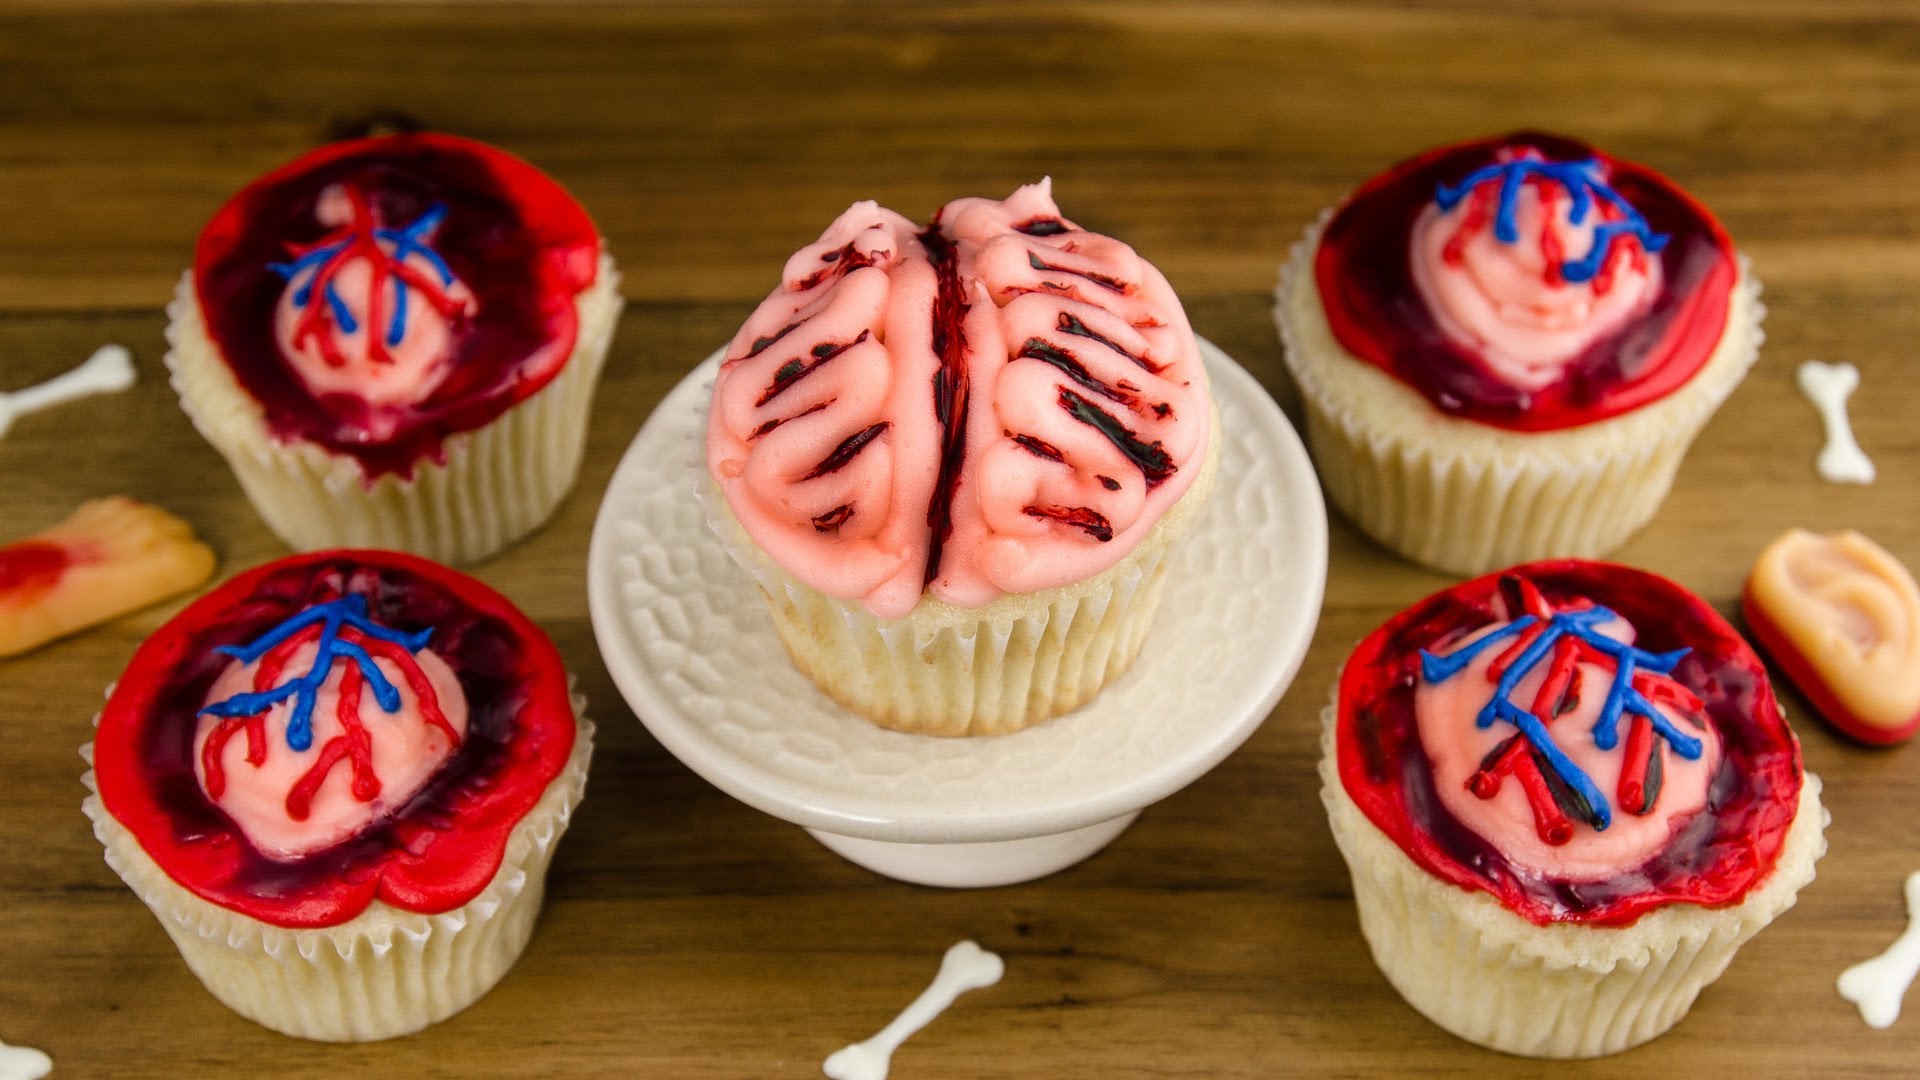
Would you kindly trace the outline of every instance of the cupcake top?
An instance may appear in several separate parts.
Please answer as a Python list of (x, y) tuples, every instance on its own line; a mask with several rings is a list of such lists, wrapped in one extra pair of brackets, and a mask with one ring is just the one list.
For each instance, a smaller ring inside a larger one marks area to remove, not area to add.
[(1128, 246), (1063, 219), (1044, 180), (1000, 201), (968, 197), (946, 204), (924, 229), (871, 201), (856, 204), (788, 262), (782, 283), (737, 332), (719, 372), (708, 427), (708, 465), (733, 514), (758, 546), (806, 585), (887, 618), (903, 617), (927, 594), (960, 607), (1079, 582), (1123, 560), (1190, 486), (1211, 437), (1206, 375), (1182, 306), (1162, 275)]
[(1341, 782), (1369, 819), (1431, 874), (1462, 887), (1484, 891), (1535, 924), (1624, 925), (1667, 903), (1735, 904), (1772, 872), (1797, 804), (1803, 774), (1798, 747), (1753, 651), (1710, 606), (1666, 579), (1617, 565), (1571, 560), (1530, 564), (1458, 585), (1416, 604), (1365, 639), (1345, 666), (1339, 689), (1336, 741)]
[(1710, 359), (1725, 327), (1738, 268), (1731, 242), (1711, 214), (1663, 176), (1640, 164), (1614, 159), (1575, 139), (1525, 132), (1433, 150), (1395, 167), (1355, 191), (1327, 222), (1315, 258), (1314, 275), (1333, 335), (1347, 351), (1410, 385), (1443, 413), (1511, 430), (1542, 431), (1574, 427), (1612, 417), (1658, 400), (1688, 382)]
[(564, 670), (552, 642), (506, 599), (472, 579), (421, 559), (389, 552), (340, 552), (294, 556), (240, 575), (191, 605), (143, 644), (118, 682), (100, 719), (93, 757), (101, 801), (171, 878), (203, 899), (271, 924), (289, 928), (333, 926), (358, 916), (373, 900), (428, 915), (456, 908), (475, 897), (499, 868), (509, 835), (567, 763), (577, 733)]
[(283, 441), (304, 440), (357, 459), (368, 477), (390, 472), (407, 477), (423, 454), (437, 457), (447, 435), (480, 427), (551, 382), (573, 350), (578, 330), (575, 299), (599, 274), (599, 239), (583, 209), (553, 181), (520, 159), (471, 140), (422, 132), (355, 140), (323, 146), (249, 185), (222, 207), (199, 239), (192, 279), (208, 335), (240, 385), (262, 408), (271, 435)]

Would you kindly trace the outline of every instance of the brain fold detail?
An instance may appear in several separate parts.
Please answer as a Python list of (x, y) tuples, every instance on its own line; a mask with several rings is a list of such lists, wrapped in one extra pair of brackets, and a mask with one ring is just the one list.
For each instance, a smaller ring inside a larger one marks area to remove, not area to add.
[(727, 349), (716, 385), (708, 429), (709, 468), (735, 517), (755, 543), (804, 584), (888, 618), (903, 617), (927, 594), (960, 607), (979, 607), (1006, 593), (1032, 593), (1088, 578), (1124, 559), (1189, 487), (1210, 438), (1206, 381), (1190, 326), (1165, 277), (1122, 242), (1081, 229), (1062, 217), (1045, 182), (1020, 189), (1005, 201), (971, 198), (949, 202), (925, 228), (871, 202), (857, 203), (786, 264), (781, 284), (750, 317)]

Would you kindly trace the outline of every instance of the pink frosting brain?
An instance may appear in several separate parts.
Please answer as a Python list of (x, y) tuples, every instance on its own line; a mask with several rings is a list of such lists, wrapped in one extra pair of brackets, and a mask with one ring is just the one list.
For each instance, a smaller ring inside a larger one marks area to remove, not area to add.
[(1124, 244), (1064, 221), (1044, 181), (1000, 201), (972, 198), (950, 202), (925, 229), (869, 201), (856, 204), (788, 262), (781, 285), (735, 335), (716, 384), (708, 433), (708, 466), (734, 514), (755, 543), (803, 583), (892, 619), (908, 614), (926, 593), (963, 608), (1084, 580), (1124, 559), (1191, 484), (1210, 437), (1206, 378), (1185, 313), (1162, 275)]

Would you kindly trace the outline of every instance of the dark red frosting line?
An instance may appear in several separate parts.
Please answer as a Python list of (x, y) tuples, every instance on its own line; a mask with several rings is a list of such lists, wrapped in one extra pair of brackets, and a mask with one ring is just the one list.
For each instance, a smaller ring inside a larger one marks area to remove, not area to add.
[(965, 318), (970, 307), (959, 273), (959, 256), (952, 240), (944, 234), (937, 213), (928, 228), (918, 235), (936, 272), (937, 290), (931, 313), (932, 346), (940, 364), (934, 384), (935, 417), (941, 428), (941, 453), (933, 496), (926, 515), (932, 531), (924, 579), (929, 584), (938, 576), (944, 546), (953, 530), (952, 508), (961, 482), (961, 469), (966, 457), (966, 435), (970, 390), (966, 361)]
[[(552, 642), (505, 598), (473, 579), (427, 561), (396, 553), (335, 551), (290, 557), (241, 574), (194, 603), (142, 645), (119, 681), (101, 717), (93, 758), (100, 795), (107, 809), (171, 878), (204, 900), (276, 926), (298, 929), (338, 925), (360, 915), (373, 900), (427, 915), (457, 908), (478, 896), (500, 867), (509, 835), (565, 767), (577, 735), (564, 666)], [(267, 859), (251, 846), (238, 826), (203, 794), (194, 772), (193, 745), (198, 713), (214, 681), (232, 660), (213, 651), (218, 645), (243, 645), (304, 607), (343, 591), (366, 597), (375, 622), (407, 633), (434, 626), (431, 647), (457, 675), (469, 705), (468, 731), (457, 752), (397, 816), (330, 849), (291, 863)]]
[[(1803, 775), (1798, 741), (1786, 723), (1760, 660), (1727, 621), (1697, 596), (1657, 575), (1613, 564), (1568, 560), (1534, 563), (1464, 583), (1420, 601), (1368, 636), (1348, 660), (1339, 685), (1336, 750), (1342, 785), (1367, 817), (1425, 870), (1460, 887), (1489, 893), (1512, 911), (1536, 924), (1625, 925), (1669, 903), (1688, 903), (1711, 907), (1736, 904), (1771, 875), (1797, 809)], [(1638, 647), (1654, 652), (1691, 648), (1671, 677), (1699, 696), (1722, 741), (1722, 760), (1710, 784), (1707, 806), (1682, 824), (1666, 849), (1631, 873), (1600, 882), (1561, 882), (1522, 871), (1450, 813), (1436, 796), (1431, 768), (1418, 736), (1413, 704), (1421, 649), (1442, 651), (1456, 638), (1501, 618), (1497, 603), (1500, 576), (1515, 572), (1535, 584), (1557, 606), (1585, 597), (1612, 609), (1636, 626)]]
[[(598, 272), (599, 238), (587, 214), (558, 184), (524, 161), (481, 143), (442, 134), (416, 133), (347, 141), (322, 147), (253, 182), (224, 205), (199, 238), (193, 279), (209, 336), (245, 391), (263, 406), (269, 431), (280, 440), (305, 440), (358, 459), (368, 477), (388, 473), (408, 477), (421, 457), (442, 460), (445, 437), (485, 425), (553, 380), (571, 353), (578, 330), (574, 298), (592, 284)], [(402, 226), (438, 203), (448, 208), (433, 245), (475, 296), (475, 311), (453, 324), (453, 373), (425, 399), (404, 407), (376, 407), (354, 396), (311, 393), (279, 350), (273, 314), (287, 283), (268, 267), (287, 258), (289, 245), (312, 243), (328, 232), (314, 214), (321, 191), (333, 183), (351, 183), (365, 193), (382, 225)], [(392, 426), (392, 433), (374, 440), (367, 433)]]
[[(1538, 431), (1568, 428), (1606, 419), (1654, 402), (1680, 388), (1707, 363), (1724, 330), (1738, 270), (1732, 243), (1711, 213), (1665, 177), (1641, 164), (1610, 158), (1579, 140), (1538, 132), (1523, 133), (1440, 148), (1403, 162), (1354, 191), (1328, 221), (1315, 254), (1315, 279), (1333, 335), (1348, 352), (1402, 380), (1447, 414), (1511, 430)], [(1577, 161), (1596, 156), (1610, 168), (1612, 187), (1643, 214), (1653, 229), (1672, 238), (1659, 255), (1663, 282), (1650, 308), (1615, 334), (1600, 339), (1570, 363), (1562, 381), (1531, 394), (1506, 384), (1443, 333), (1412, 280), (1409, 247), (1413, 224), (1443, 183), (1455, 184), (1507, 148), (1534, 147), (1553, 161)]]

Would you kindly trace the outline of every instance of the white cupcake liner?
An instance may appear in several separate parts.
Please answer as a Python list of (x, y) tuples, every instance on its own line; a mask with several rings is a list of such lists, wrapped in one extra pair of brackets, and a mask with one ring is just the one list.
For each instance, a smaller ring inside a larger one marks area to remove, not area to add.
[[(102, 804), (92, 768), (82, 778), (91, 793), (82, 803), (110, 865), (149, 907), (208, 990), (233, 1011), (268, 1028), (294, 1037), (331, 1042), (368, 1042), (409, 1034), (452, 1016), (483, 996), (509, 971), (526, 945), (541, 907), (547, 868), (584, 792), (593, 745), (594, 725), (585, 717), (585, 698), (572, 694), (577, 739), (565, 768), (510, 834), (500, 869), (474, 900), (448, 912), (428, 916), (374, 901), (361, 915), (336, 926), (313, 929), (280, 928), (199, 898), (167, 875)], [(91, 766), (93, 743), (80, 750)]]
[(1124, 560), (1084, 581), (1029, 594), (1007, 595), (979, 608), (960, 608), (927, 596), (902, 620), (879, 619), (858, 602), (835, 599), (800, 582), (757, 546), (732, 514), (723, 493), (708, 475), (703, 442), (695, 456), (696, 486), (709, 526), (731, 558), (758, 582), (782, 641), (796, 667), (839, 704), (891, 730), (946, 736), (1007, 734), (1077, 709), (1124, 671), (1138, 655), (1159, 606), (1171, 550), (1203, 512), (1214, 482), (1221, 443), (1218, 409), (1212, 409), (1213, 434), (1196, 481)]
[(1282, 270), (1274, 314), (1287, 361), (1306, 403), (1309, 442), (1324, 487), (1332, 502), (1375, 540), (1417, 562), (1448, 572), (1472, 576), (1508, 565), (1554, 557), (1600, 557), (1621, 545), (1658, 512), (1690, 443), (1755, 362), (1763, 336), (1760, 285), (1741, 255), (1726, 328), (1710, 359), (1692, 379), (1670, 395), (1619, 416), (1574, 428), (1533, 433), (1511, 431), (1442, 414), (1416, 390), (1348, 353), (1331, 333), (1313, 273), (1313, 257), (1329, 213), (1307, 231)]
[(1426, 872), (1368, 818), (1346, 791), (1338, 771), (1335, 740), (1337, 704), (1322, 712), (1321, 792), (1334, 837), (1349, 867), (1362, 931), (1378, 967), (1404, 999), (1427, 1018), (1460, 1038), (1504, 1053), (1543, 1058), (1589, 1058), (1617, 1053), (1663, 1035), (1685, 1015), (1701, 990), (1720, 976), (1741, 946), (1793, 904), (1827, 848), (1823, 831), (1830, 817), (1819, 801), (1819, 777), (1807, 772), (1793, 821), (1773, 873), (1738, 904), (1718, 909), (1680, 903), (1660, 908), (1623, 928), (1562, 924), (1540, 927), (1511, 912), (1488, 894), (1457, 887)]
[(579, 330), (574, 350), (551, 383), (477, 430), (450, 435), (443, 443), (444, 465), (426, 456), (417, 462), (410, 481), (385, 473), (369, 483), (358, 461), (305, 441), (280, 442), (266, 427), (263, 409), (240, 385), (208, 336), (189, 272), (184, 275), (169, 308), (167, 365), (183, 408), (203, 436), (221, 453), (266, 524), (296, 552), (342, 547), (402, 550), (456, 566), (484, 560), (538, 528), (556, 509), (578, 475), (594, 393), (623, 303), (614, 261), (603, 253), (594, 285), (575, 299)]

